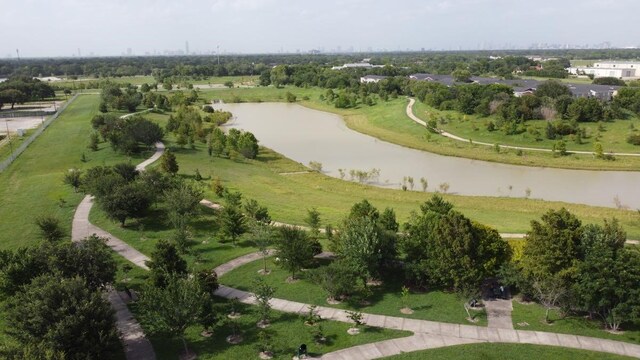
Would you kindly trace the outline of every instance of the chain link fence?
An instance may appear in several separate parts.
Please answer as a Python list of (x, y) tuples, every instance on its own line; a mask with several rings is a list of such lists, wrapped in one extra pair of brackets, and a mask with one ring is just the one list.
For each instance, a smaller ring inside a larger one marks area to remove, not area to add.
[(2, 172), (29, 146), (32, 142), (36, 140), (39, 135), (54, 121), (58, 118), (58, 117), (66, 108), (70, 104), (77, 98), (78, 94), (76, 94), (68, 101), (64, 105), (59, 108), (57, 112), (50, 116), (47, 120), (43, 122), (42, 126), (38, 127), (32, 135), (31, 135), (17, 148), (5, 159), (0, 163), (0, 172)]

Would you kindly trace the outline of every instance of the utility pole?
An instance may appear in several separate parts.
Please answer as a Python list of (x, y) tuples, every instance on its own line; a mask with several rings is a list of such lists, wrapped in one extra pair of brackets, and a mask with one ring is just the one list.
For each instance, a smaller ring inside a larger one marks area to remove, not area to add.
[(16, 49), (17, 59), (18, 63), (20, 62), (20, 58), (19, 49)]

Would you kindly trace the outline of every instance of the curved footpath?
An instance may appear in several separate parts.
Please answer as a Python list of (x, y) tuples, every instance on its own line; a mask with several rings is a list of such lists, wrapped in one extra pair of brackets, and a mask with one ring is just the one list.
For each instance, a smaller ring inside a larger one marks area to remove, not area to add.
[[(409, 102), (406, 109), (406, 114), (411, 120), (436, 132), (445, 137), (458, 141), (480, 145), (485, 146), (495, 146), (495, 143), (478, 142), (471, 139), (466, 139), (445, 131), (438, 129), (429, 127), (427, 123), (416, 116), (413, 112), (413, 106), (415, 102), (415, 98), (409, 98)], [(549, 149), (528, 147), (522, 147), (498, 144), (501, 148), (512, 149), (527, 151), (548, 152), (553, 152)], [(632, 156), (639, 157), (640, 153), (623, 153), (605, 152), (608, 154), (618, 156)], [(566, 152), (574, 154), (594, 155), (594, 152), (584, 151), (575, 151), (569, 150)]]
[[(127, 307), (124, 301), (115, 289), (110, 289), (107, 297), (116, 314), (116, 324), (124, 347), (125, 355), (128, 360), (155, 360), (156, 356), (150, 341), (146, 338), (142, 328)], [(107, 239), (107, 245), (116, 252), (141, 268), (149, 270), (145, 263), (148, 257), (114, 236), (89, 222), (89, 214), (93, 205), (93, 199), (92, 195), (86, 195), (76, 209), (72, 223), (72, 241), (78, 242), (93, 234)], [(162, 142), (156, 142), (156, 152), (148, 159), (136, 166), (137, 171), (144, 171), (146, 167), (161, 157), (166, 147)]]
[[(325, 354), (320, 358), (325, 359), (371, 359), (408, 352), (455, 345), (486, 342), (533, 344), (556, 346), (604, 352), (640, 358), (640, 345), (610, 340), (581, 336), (534, 331), (512, 330), (512, 324), (507, 324), (507, 314), (501, 313), (503, 322), (489, 323), (490, 327), (482, 327), (363, 313), (365, 323), (370, 326), (410, 331), (415, 335), (402, 338), (376, 342), (352, 347)], [(117, 326), (124, 344), (126, 359), (156, 359), (155, 353), (150, 342), (145, 336), (141, 326), (135, 319), (118, 293), (113, 289), (107, 296), (116, 313)], [(79, 241), (93, 234), (107, 238), (107, 245), (120, 255), (143, 269), (148, 270), (145, 263), (149, 258), (126, 243), (89, 222), (89, 214), (93, 204), (91, 195), (87, 195), (76, 209), (72, 224), (72, 241)], [(236, 258), (215, 268), (219, 277), (241, 266), (262, 258), (260, 251)], [(306, 314), (309, 304), (280, 299), (272, 299), (271, 304), (274, 309), (289, 313)], [(255, 299), (252, 293), (221, 285), (215, 294), (228, 299), (235, 298), (244, 303), (255, 304)], [(321, 306), (317, 308), (320, 316), (325, 319), (345, 322), (349, 322), (346, 311), (334, 308)], [(155, 154), (136, 168), (142, 171), (149, 164), (159, 158), (164, 150), (164, 145), (158, 142)], [(221, 208), (219, 205), (203, 199), (202, 204), (212, 208)]]

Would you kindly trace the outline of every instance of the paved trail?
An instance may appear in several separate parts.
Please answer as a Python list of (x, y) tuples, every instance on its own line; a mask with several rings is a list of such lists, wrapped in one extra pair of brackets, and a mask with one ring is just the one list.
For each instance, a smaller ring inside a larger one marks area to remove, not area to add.
[[(640, 345), (610, 340), (581, 336), (534, 331), (517, 330), (495, 321), (492, 327), (454, 324), (364, 313), (364, 321), (370, 326), (410, 331), (414, 332), (414, 336), (377, 342), (344, 349), (323, 355), (321, 359), (369, 359), (420, 350), (454, 345), (485, 342), (533, 344), (546, 345), (605, 352), (636, 357), (640, 357)], [(252, 293), (221, 285), (215, 294), (225, 298), (236, 298), (243, 303), (255, 304), (255, 299)], [(308, 304), (280, 299), (272, 299), (271, 304), (274, 309), (285, 312), (303, 314), (308, 311)], [(260, 252), (245, 255), (219, 266), (215, 270), (220, 276), (236, 268), (261, 258)], [(349, 323), (345, 310), (321, 306), (316, 309), (322, 318)], [(499, 309), (502, 304), (493, 309)]]
[[(156, 355), (150, 342), (146, 337), (140, 325), (129, 310), (117, 291), (111, 289), (108, 294), (108, 299), (116, 313), (116, 325), (123, 343), (127, 360), (156, 360)], [(145, 263), (148, 257), (114, 236), (89, 222), (89, 214), (93, 205), (93, 199), (92, 195), (86, 195), (76, 209), (72, 222), (72, 241), (76, 242), (94, 234), (107, 239), (107, 245), (116, 252), (139, 267), (149, 270)], [(135, 168), (139, 171), (144, 171), (147, 166), (158, 159), (163, 154), (165, 147), (163, 143), (157, 142), (154, 154)]]
[[(438, 129), (432, 129), (441, 135), (448, 138), (458, 141), (469, 143), (471, 142), (476, 145), (489, 146), (493, 147), (496, 144), (492, 143), (481, 142), (463, 138), (448, 132)], [(415, 98), (409, 98), (409, 102), (406, 108), (406, 113), (409, 118), (420, 125), (430, 128), (426, 122), (418, 118), (413, 112), (413, 106), (415, 102)], [(524, 147), (505, 145), (498, 145), (502, 148), (530, 151), (543, 152), (552, 152), (551, 149), (528, 147)], [(640, 156), (640, 153), (619, 153), (607, 152), (607, 154), (618, 156), (632, 156), (636, 157)], [(589, 151), (569, 151), (567, 153), (589, 155), (594, 155), (594, 153)]]

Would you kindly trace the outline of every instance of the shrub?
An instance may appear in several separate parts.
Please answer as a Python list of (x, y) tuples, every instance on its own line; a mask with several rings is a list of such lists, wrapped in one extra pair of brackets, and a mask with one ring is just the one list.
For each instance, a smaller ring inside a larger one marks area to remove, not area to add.
[(627, 138), (627, 142), (630, 144), (636, 145), (640, 145), (640, 134), (630, 134)]

